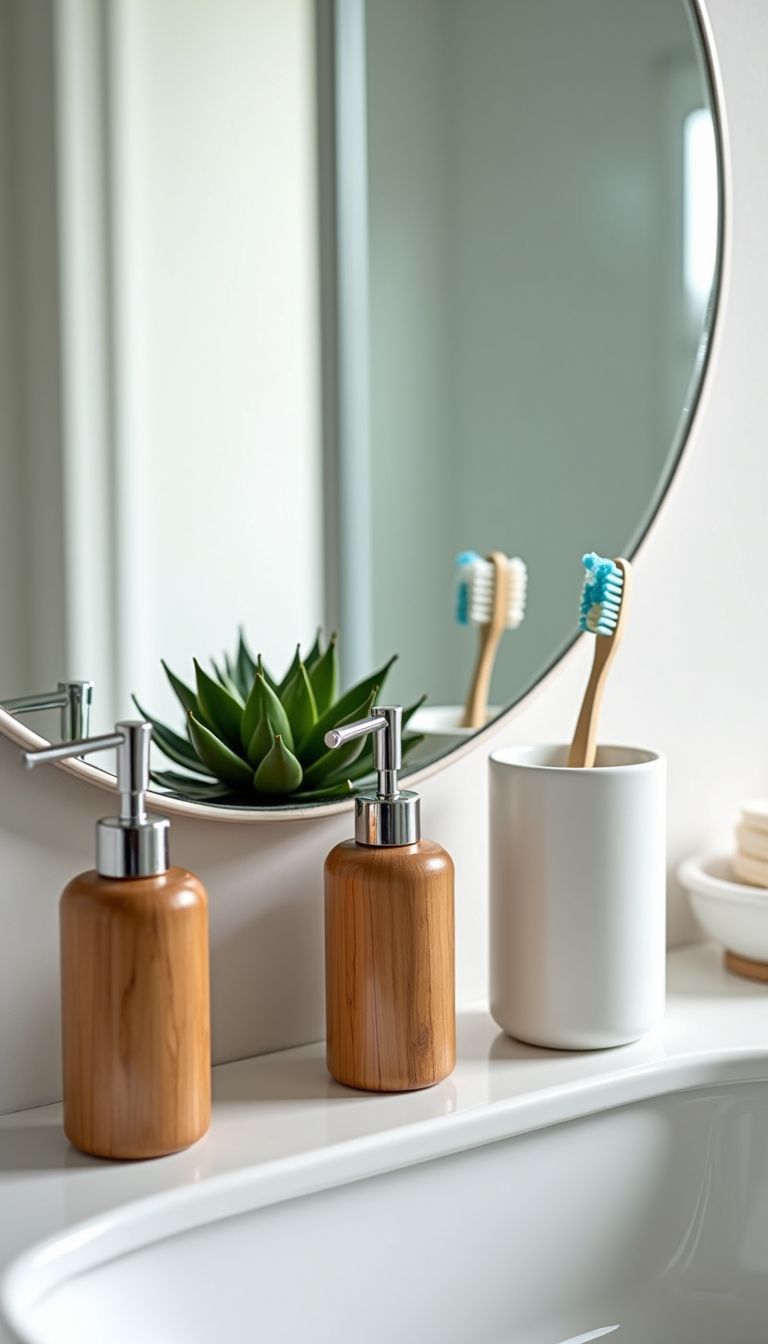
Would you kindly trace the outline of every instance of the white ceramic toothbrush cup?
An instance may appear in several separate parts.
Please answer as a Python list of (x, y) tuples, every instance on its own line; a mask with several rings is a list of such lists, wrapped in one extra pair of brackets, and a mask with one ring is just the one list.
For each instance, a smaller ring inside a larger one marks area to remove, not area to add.
[(665, 1007), (666, 769), (663, 757), (648, 750), (609, 746), (599, 748), (594, 769), (567, 768), (567, 746), (521, 746), (499, 750), (490, 757), (490, 969), (492, 1017), (508, 1034), (525, 1042), (553, 1048), (581, 1050), (617, 1046), (637, 1040), (661, 1019)]

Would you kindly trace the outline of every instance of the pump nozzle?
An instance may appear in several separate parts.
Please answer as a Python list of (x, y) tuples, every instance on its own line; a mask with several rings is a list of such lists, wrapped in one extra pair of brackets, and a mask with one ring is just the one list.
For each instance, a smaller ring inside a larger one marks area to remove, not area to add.
[(401, 735), (402, 729), (402, 706), (379, 706), (373, 708), (370, 717), (331, 730), (324, 736), (328, 748), (337, 748), (369, 733), (374, 734), (374, 766), (377, 772), (377, 791), (375, 795), (367, 794), (357, 795), (355, 837), (358, 843), (376, 846), (395, 846), (415, 843), (420, 837), (420, 799), (416, 793), (399, 789), (397, 773), (402, 763)]
[(145, 794), (149, 787), (149, 754), (153, 726), (147, 721), (132, 720), (118, 722), (113, 733), (21, 753), (26, 768), (33, 768), (38, 765), (117, 748), (117, 786), (120, 793), (120, 813), (118, 817), (104, 818), (97, 823), (97, 871), (103, 876), (117, 878), (155, 876), (169, 868), (168, 819), (163, 817), (148, 817), (145, 806)]

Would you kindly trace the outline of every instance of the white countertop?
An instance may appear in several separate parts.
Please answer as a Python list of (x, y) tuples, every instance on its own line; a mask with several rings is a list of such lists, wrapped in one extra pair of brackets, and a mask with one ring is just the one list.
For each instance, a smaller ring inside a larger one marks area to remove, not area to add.
[[(505, 1037), (482, 1008), (459, 1014), (457, 1071), (433, 1089), (410, 1094), (372, 1095), (354, 1092), (334, 1083), (325, 1072), (322, 1043), (220, 1066), (214, 1070), (214, 1109), (211, 1130), (197, 1145), (173, 1157), (138, 1163), (112, 1163), (86, 1157), (69, 1146), (61, 1131), (61, 1109), (58, 1104), (0, 1117), (0, 1267), (34, 1243), (73, 1224), (139, 1198), (207, 1180), (223, 1173), (334, 1150), (340, 1157), (366, 1152), (366, 1171), (412, 1161), (680, 1087), (703, 1086), (729, 1078), (768, 1080), (768, 988), (729, 975), (722, 969), (720, 949), (701, 945), (672, 952), (668, 959), (668, 1007), (661, 1029), (632, 1046), (591, 1053), (563, 1053), (527, 1047)], [(373, 1162), (370, 1154), (386, 1150), (387, 1156)]]

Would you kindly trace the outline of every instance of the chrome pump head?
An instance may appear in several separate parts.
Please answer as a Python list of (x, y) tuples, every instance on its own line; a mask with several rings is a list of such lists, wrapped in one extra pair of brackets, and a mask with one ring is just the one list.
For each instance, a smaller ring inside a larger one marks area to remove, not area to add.
[(369, 733), (373, 733), (374, 766), (378, 773), (376, 793), (358, 794), (355, 801), (355, 839), (358, 843), (371, 846), (402, 846), (416, 843), (420, 838), (420, 799), (417, 793), (399, 789), (397, 775), (402, 763), (401, 745), (402, 711), (401, 706), (381, 706), (372, 708), (371, 717), (330, 730), (324, 737), (328, 748), (337, 748)]
[(145, 808), (145, 794), (149, 787), (149, 759), (152, 725), (144, 721), (123, 721), (116, 724), (114, 733), (21, 753), (28, 769), (45, 763), (94, 753), (112, 748), (117, 748), (117, 786), (120, 793), (120, 816), (100, 819), (96, 828), (96, 865), (99, 875), (110, 878), (139, 878), (160, 875), (169, 868), (169, 822), (167, 818), (147, 815)]
[(26, 695), (0, 701), (0, 707), (14, 714), (47, 710), (57, 708), (61, 709), (61, 737), (63, 741), (87, 738), (90, 724), (90, 716), (94, 691), (94, 682), (74, 680), (59, 682), (55, 691)]

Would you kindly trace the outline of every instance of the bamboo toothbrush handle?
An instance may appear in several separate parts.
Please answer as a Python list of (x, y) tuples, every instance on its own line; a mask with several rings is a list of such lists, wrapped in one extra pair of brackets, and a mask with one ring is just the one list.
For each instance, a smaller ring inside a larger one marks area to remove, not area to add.
[(617, 559), (616, 564), (622, 570), (623, 580), (621, 604), (616, 627), (611, 635), (595, 635), (595, 648), (592, 667), (567, 761), (568, 768), (592, 768), (595, 762), (598, 721), (608, 673), (624, 633), (627, 617), (631, 584), (631, 567), (626, 560)]
[(467, 698), (462, 726), (466, 728), (480, 728), (485, 726), (491, 678), (498, 646), (506, 626), (506, 619), (509, 596), (509, 581), (507, 557), (502, 552), (493, 552), (488, 558), (494, 566), (494, 587), (491, 617), (488, 623), (480, 627), (481, 633), (476, 663)]
[(496, 651), (501, 637), (490, 624), (480, 628), (482, 630), (474, 672), (467, 699), (462, 726), (468, 728), (479, 728), (484, 726), (487, 718), (487, 707), (491, 676), (494, 667)]
[(613, 639), (596, 636), (595, 649), (591, 671), (569, 753), (567, 764), (569, 768), (591, 768), (595, 764), (597, 731), (601, 707), (611, 656), (614, 651)]

